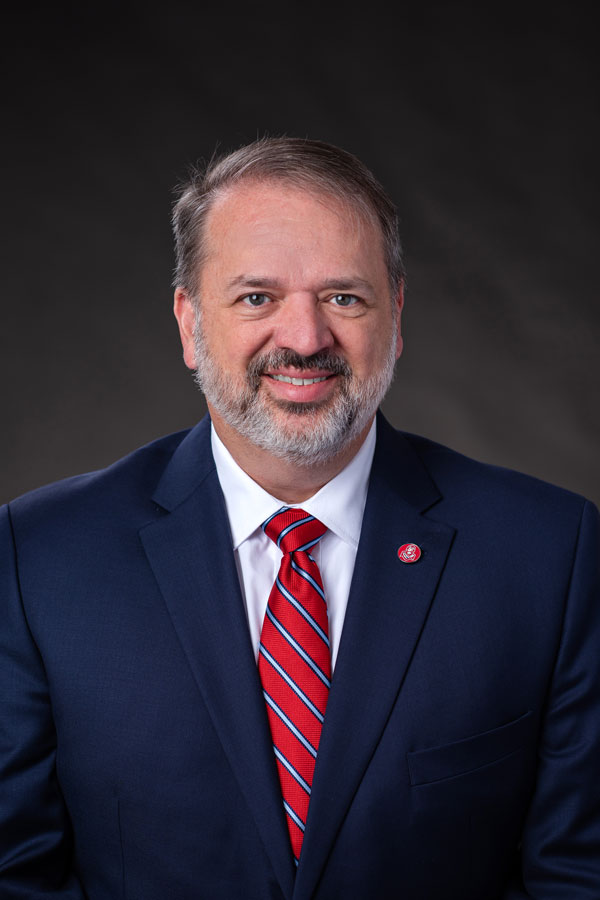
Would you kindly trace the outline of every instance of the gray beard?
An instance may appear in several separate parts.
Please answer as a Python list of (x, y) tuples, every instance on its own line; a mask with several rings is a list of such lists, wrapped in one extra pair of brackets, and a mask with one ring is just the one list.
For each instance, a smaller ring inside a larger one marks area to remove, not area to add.
[[(236, 383), (222, 372), (210, 354), (202, 329), (201, 316), (197, 307), (194, 335), (196, 368), (194, 377), (206, 399), (227, 424), (252, 443), (277, 457), (297, 465), (308, 466), (324, 462), (338, 454), (364, 430), (383, 399), (393, 379), (395, 363), (396, 332), (392, 334), (384, 363), (380, 370), (362, 381), (357, 381), (344, 357), (324, 351), (305, 358), (288, 349), (275, 350), (256, 357), (248, 366), (246, 377)], [(260, 389), (264, 371), (290, 366), (299, 370), (316, 369), (339, 375), (339, 384), (333, 396), (318, 403), (299, 403), (267, 397)], [(280, 411), (287, 415), (287, 421), (281, 421), (276, 414)]]

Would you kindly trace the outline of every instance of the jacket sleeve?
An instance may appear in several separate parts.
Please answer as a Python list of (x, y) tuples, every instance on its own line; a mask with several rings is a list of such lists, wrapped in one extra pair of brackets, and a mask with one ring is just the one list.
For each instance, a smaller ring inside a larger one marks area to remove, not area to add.
[(72, 868), (72, 842), (68, 815), (57, 780), (55, 768), (56, 738), (43, 663), (28, 628), (19, 590), (18, 569), (8, 506), (0, 509), (0, 895), (3, 900), (40, 900), (45, 897), (60, 900), (83, 900), (85, 895)]
[(539, 743), (537, 782), (524, 828), (522, 842), (522, 882), (506, 890), (503, 900), (530, 898), (537, 900), (592, 900), (600, 897), (600, 533), (598, 512), (592, 504), (586, 502), (583, 511), (565, 610), (561, 642), (558, 650)]

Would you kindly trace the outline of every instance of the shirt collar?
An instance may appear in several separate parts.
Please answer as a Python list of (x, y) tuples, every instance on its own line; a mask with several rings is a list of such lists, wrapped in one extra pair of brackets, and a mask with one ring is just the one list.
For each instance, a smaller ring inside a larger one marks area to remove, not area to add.
[[(327, 483), (313, 496), (300, 504), (295, 504), (317, 518), (341, 539), (357, 548), (359, 540), (371, 466), (376, 442), (376, 424), (375, 419), (366, 438), (356, 454), (343, 470)], [(282, 501), (269, 494), (238, 466), (211, 424), (211, 445), (218, 476), (224, 496), (235, 550), (259, 528), (265, 520), (283, 505)]]

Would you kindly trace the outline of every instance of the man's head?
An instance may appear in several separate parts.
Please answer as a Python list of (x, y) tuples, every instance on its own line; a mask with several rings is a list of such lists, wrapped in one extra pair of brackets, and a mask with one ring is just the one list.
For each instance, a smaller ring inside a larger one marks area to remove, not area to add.
[(365, 431), (389, 385), (401, 346), (399, 331), (403, 273), (394, 207), (368, 170), (351, 155), (321, 143), (287, 138), (255, 143), (210, 166), (205, 176), (197, 175), (183, 192), (174, 212), (177, 253), (175, 306), (188, 367), (194, 369), (215, 423), (232, 436), (297, 464), (314, 465), (334, 456)]
[(243, 182), (277, 182), (348, 204), (358, 214), (379, 226), (390, 283), (391, 294), (395, 296), (401, 288), (405, 275), (396, 208), (382, 186), (367, 167), (353, 154), (325, 142), (296, 138), (262, 138), (229, 154), (213, 159), (205, 168), (193, 170), (189, 181), (182, 186), (173, 214), (176, 260), (174, 286), (184, 288), (191, 297), (197, 294), (197, 279), (206, 255), (205, 228), (208, 215), (215, 201), (225, 190)]

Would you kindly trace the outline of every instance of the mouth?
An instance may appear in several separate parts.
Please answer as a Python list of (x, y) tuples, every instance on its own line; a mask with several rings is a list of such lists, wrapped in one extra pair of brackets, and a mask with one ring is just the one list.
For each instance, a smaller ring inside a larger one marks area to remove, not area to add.
[(288, 349), (279, 349), (255, 358), (248, 368), (248, 383), (256, 397), (262, 386), (269, 398), (281, 408), (288, 408), (300, 412), (326, 404), (344, 384), (351, 375), (351, 369), (343, 357), (326, 352), (317, 353), (310, 356), (302, 356)]
[(272, 398), (285, 404), (319, 404), (329, 399), (339, 378), (339, 374), (314, 365), (310, 368), (290, 366), (273, 367), (263, 373), (264, 381)]
[(278, 374), (264, 373), (272, 380), (297, 386), (306, 386), (325, 381), (335, 376), (332, 375), (327, 375), (311, 377), (300, 377)]

